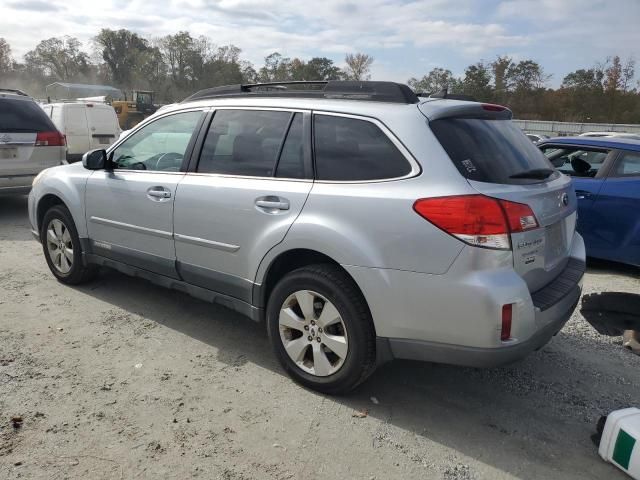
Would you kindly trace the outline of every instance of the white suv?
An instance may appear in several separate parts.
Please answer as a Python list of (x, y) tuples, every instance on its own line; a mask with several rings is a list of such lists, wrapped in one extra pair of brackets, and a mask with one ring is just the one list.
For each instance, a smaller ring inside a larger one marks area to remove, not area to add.
[(564, 325), (579, 300), (585, 263), (584, 243), (575, 230), (577, 202), (569, 178), (561, 174), (510, 120), (512, 112), (501, 106), (441, 98), (419, 98), (407, 86), (386, 82), (318, 82), (311, 84), (246, 85), (205, 90), (150, 117), (110, 148), (87, 153), (81, 164), (49, 169), (36, 181), (29, 201), (30, 219), (52, 273), (63, 283), (85, 282), (101, 264), (230, 307), (257, 321), (265, 320), (278, 359), (293, 378), (310, 387), (329, 393), (345, 392), (362, 382), (381, 361), (400, 358), (487, 367), (513, 361), (544, 345)]
[(65, 158), (66, 150), (66, 143), (64, 135), (60, 133), (39, 105), (29, 96), (18, 90), (0, 88), (0, 194), (16, 194), (28, 192), (35, 176), (45, 168), (62, 164)]

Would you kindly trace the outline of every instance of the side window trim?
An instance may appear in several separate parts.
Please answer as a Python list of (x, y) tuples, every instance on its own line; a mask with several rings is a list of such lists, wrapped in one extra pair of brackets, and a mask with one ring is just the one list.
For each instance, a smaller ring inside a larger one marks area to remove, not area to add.
[(415, 177), (421, 174), (422, 170), (419, 164), (405, 145), (382, 121), (375, 117), (320, 110), (312, 110), (312, 116), (321, 115), (348, 118), (369, 122), (377, 126), (389, 140), (398, 150), (409, 164), (411, 168), (410, 172), (404, 176), (389, 178), (366, 180), (322, 180), (317, 178), (317, 170), (315, 156), (315, 132), (312, 133), (311, 140), (311, 144), (313, 147), (313, 162), (314, 182), (318, 183), (339, 184), (350, 184), (377, 183), (386, 182)]
[[(313, 181), (312, 168), (311, 139), (311, 125), (312, 111), (304, 109), (280, 107), (229, 106), (220, 107), (216, 106), (212, 106), (204, 119), (192, 152), (191, 158), (185, 171), (188, 173), (196, 175), (217, 176), (235, 178), (242, 178), (261, 179), (306, 182)], [(279, 148), (277, 159), (272, 176), (268, 177), (226, 174), (197, 171), (207, 134), (210, 128), (216, 112), (220, 110), (246, 110), (287, 112), (291, 114), (289, 122)], [(275, 176), (280, 157), (292, 122), (296, 113), (301, 113), (303, 120), (303, 130), (305, 178), (288, 178)]]
[(279, 147), (274, 166), (272, 172), (272, 177), (276, 177), (277, 172), (280, 161), (286, 140), (288, 136), (295, 117), (295, 112), (292, 112), (290, 115), (287, 126), (285, 130), (281, 139)]

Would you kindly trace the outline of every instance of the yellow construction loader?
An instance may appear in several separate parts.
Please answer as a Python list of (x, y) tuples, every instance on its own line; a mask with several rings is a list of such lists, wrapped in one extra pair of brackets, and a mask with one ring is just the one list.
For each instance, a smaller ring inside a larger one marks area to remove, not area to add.
[(135, 90), (131, 92), (130, 101), (125, 93), (125, 100), (116, 100), (112, 101), (112, 105), (117, 115), (120, 126), (123, 130), (128, 130), (132, 128), (145, 118), (154, 113), (157, 109), (153, 103), (154, 97), (154, 91), (149, 91)]

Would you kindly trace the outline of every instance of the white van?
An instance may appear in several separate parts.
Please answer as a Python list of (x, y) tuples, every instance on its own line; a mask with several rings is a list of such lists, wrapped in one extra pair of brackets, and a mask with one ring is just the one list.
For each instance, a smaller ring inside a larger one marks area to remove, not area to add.
[(66, 135), (67, 147), (67, 161), (71, 163), (81, 160), (83, 154), (90, 150), (97, 148), (106, 148), (118, 139), (121, 131), (115, 111), (112, 106), (106, 104), (87, 102), (68, 102), (64, 103), (43, 104), (42, 107), (59, 130)]

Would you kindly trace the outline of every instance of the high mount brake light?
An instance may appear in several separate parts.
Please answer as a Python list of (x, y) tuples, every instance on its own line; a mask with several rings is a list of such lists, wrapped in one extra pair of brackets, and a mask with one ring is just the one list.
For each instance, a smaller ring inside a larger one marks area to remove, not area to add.
[(532, 209), (527, 205), (489, 197), (478, 194), (474, 195), (451, 196), (420, 199), (414, 203), (413, 208), (421, 216), (447, 233), (470, 245), (494, 249), (511, 250), (510, 234), (538, 228), (538, 223)]
[(493, 111), (498, 112), (505, 111), (507, 108), (503, 106), (494, 104), (482, 104), (482, 108), (487, 111)]
[(66, 140), (65, 136), (61, 133), (57, 131), (48, 131), (44, 132), (38, 132), (36, 137), (35, 146), (66, 146)]

